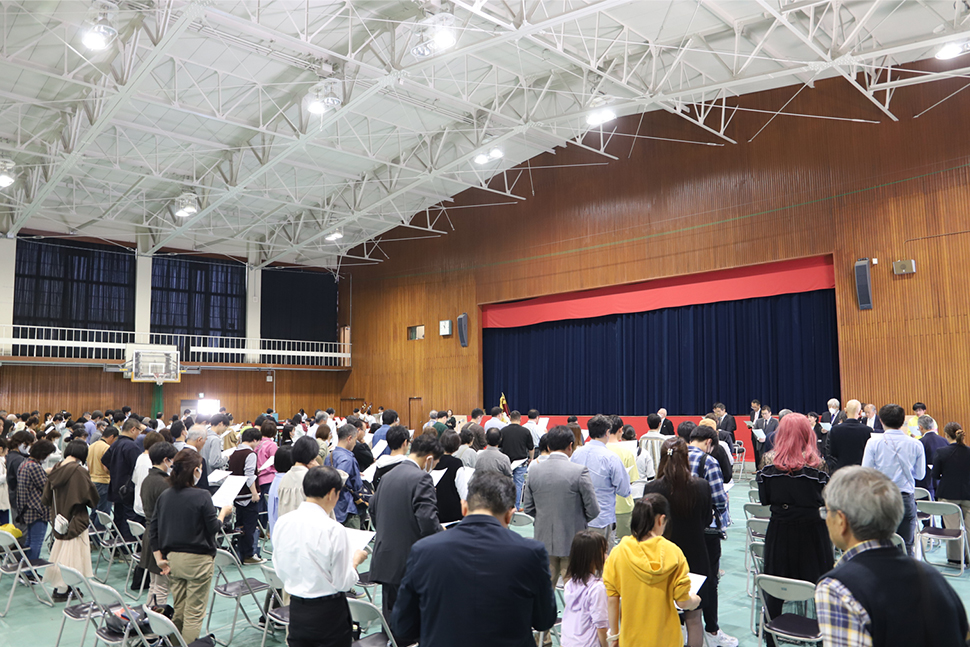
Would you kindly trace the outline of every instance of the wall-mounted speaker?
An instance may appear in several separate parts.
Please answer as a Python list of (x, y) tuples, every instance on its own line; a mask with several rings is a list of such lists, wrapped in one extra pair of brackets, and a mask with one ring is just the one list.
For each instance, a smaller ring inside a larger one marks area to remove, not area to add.
[(462, 347), (468, 347), (468, 317), (467, 313), (462, 313), (457, 319), (457, 325), (459, 341)]
[(905, 260), (900, 260), (892, 262), (893, 271), (895, 275), (900, 275), (915, 274), (915, 259), (907, 259)]
[(873, 309), (871, 287), (870, 266), (868, 258), (856, 260), (854, 268), (858, 304), (860, 310), (866, 310)]

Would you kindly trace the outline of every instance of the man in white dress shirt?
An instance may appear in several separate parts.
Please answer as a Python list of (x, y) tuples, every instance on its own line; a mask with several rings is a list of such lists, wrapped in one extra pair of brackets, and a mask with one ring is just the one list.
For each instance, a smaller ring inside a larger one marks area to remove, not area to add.
[(523, 426), (529, 430), (533, 438), (533, 442), (534, 446), (538, 447), (539, 442), (542, 432), (538, 423), (539, 413), (536, 409), (532, 409), (527, 412), (528, 420)]
[(350, 647), (353, 641), (352, 622), (346, 594), (357, 580), (356, 567), (367, 558), (363, 550), (351, 551), (346, 529), (331, 517), (342, 488), (342, 479), (337, 470), (329, 467), (313, 467), (302, 480), (306, 499), (296, 510), (280, 518), (275, 525), (273, 540), (273, 564), (290, 598), (290, 622), (287, 643), (290, 647)]

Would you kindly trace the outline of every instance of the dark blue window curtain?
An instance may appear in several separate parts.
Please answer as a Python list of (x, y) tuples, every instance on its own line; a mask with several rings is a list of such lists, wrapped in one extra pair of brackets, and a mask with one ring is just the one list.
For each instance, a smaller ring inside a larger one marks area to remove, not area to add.
[(261, 280), (262, 293), (268, 297), (261, 300), (261, 337), (265, 339), (334, 342), (338, 340), (337, 316), (338, 310), (338, 282), (331, 273), (274, 269), (267, 269), (262, 271)]
[(246, 291), (246, 272), (244, 264), (173, 256), (169, 257), (154, 257), (152, 267), (152, 298), (151, 329), (152, 333), (245, 337)]
[(13, 323), (17, 325), (74, 328), (119, 331), (134, 331), (135, 254), (118, 247), (52, 239), (38, 240), (17, 239)]
[(530, 408), (555, 415), (610, 413), (644, 416), (664, 406), (673, 416), (708, 413), (716, 401), (724, 402), (730, 412), (747, 414), (751, 399), (757, 398), (777, 411), (784, 407), (803, 412), (824, 409), (827, 400), (840, 394), (836, 312), (834, 289), (684, 307), (587, 319), (545, 323), (517, 328), (483, 330), (484, 405), (495, 406), (504, 391), (510, 407), (524, 411)]

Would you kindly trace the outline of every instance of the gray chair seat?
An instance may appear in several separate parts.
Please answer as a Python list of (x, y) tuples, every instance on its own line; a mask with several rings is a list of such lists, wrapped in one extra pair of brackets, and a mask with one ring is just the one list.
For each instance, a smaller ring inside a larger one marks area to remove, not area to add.
[(931, 526), (921, 529), (921, 534), (939, 537), (957, 538), (961, 536), (962, 530), (958, 528), (954, 529), (944, 528), (939, 528)]
[[(97, 628), (96, 632), (97, 636), (103, 641), (110, 644), (117, 644), (122, 643), (125, 639), (125, 633), (114, 631), (104, 626)], [(128, 636), (133, 636), (138, 635), (133, 632)]]
[(289, 624), (290, 620), (290, 608), (289, 605), (270, 610), (268, 614), (271, 620), (280, 624)]
[[(16, 573), (20, 566), (18, 563), (10, 562), (5, 562), (0, 565), (0, 569), (2, 572), (7, 574)], [(51, 565), (51, 562), (43, 559), (30, 559), (32, 560), (27, 560), (34, 569), (40, 569), (45, 568)], [(21, 575), (28, 575), (29, 572), (25, 571)]]
[(377, 633), (364, 637), (359, 640), (352, 643), (352, 647), (386, 647), (388, 643), (388, 636), (382, 631)]
[(64, 608), (63, 613), (72, 619), (77, 620), (86, 619), (90, 612), (91, 617), (99, 617), (101, 614), (100, 606), (95, 603), (90, 602), (86, 603), (75, 604)]
[(785, 613), (765, 624), (767, 628), (780, 633), (799, 638), (807, 639), (820, 638), (819, 627), (817, 620), (794, 614)]
[(214, 591), (219, 595), (224, 597), (235, 598), (250, 593), (250, 589), (254, 594), (263, 591), (269, 588), (267, 584), (254, 578), (248, 578), (245, 580), (239, 580), (215, 586)]

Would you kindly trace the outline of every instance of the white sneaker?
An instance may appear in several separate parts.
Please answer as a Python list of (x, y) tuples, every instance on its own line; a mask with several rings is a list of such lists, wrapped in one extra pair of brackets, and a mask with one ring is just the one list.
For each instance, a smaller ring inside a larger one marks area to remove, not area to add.
[(739, 642), (737, 638), (729, 636), (719, 629), (717, 633), (711, 633), (705, 632), (705, 647), (738, 647)]

